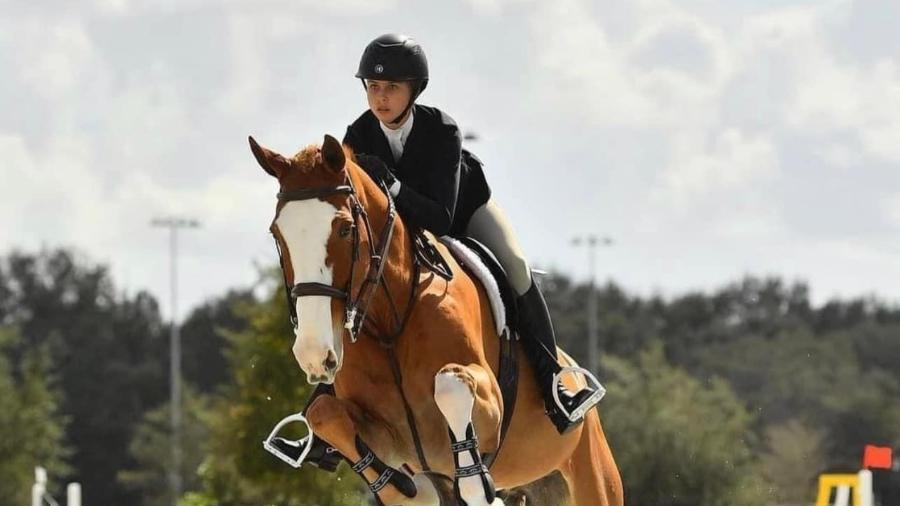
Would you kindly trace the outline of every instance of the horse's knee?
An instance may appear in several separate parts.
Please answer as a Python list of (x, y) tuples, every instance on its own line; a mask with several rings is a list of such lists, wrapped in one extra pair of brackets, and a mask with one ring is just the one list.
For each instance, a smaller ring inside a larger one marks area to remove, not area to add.
[(476, 383), (474, 378), (470, 373), (460, 366), (446, 366), (435, 375), (435, 388), (434, 399), (440, 410), (450, 424), (452, 428), (457, 429), (461, 423), (463, 429), (469, 423), (475, 398)]
[(352, 442), (357, 431), (346, 407), (343, 402), (331, 396), (320, 396), (307, 408), (306, 417), (314, 433), (334, 445), (347, 442)]

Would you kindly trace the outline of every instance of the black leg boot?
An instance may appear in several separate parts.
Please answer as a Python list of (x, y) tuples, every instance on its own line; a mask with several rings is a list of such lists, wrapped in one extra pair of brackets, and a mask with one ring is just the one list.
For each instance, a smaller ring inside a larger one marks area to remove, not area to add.
[[(558, 362), (555, 336), (550, 317), (544, 298), (536, 284), (532, 281), (529, 290), (517, 299), (518, 313), (518, 330), (523, 348), (533, 367), (545, 402), (545, 408), (550, 419), (561, 434), (568, 432), (582, 422), (584, 413), (598, 403), (602, 394), (589, 385), (576, 392), (568, 391), (560, 381), (557, 388), (559, 405), (554, 397), (554, 376), (562, 370)], [(566, 414), (573, 414), (574, 421)]]
[[(268, 450), (286, 462), (296, 467), (303, 463), (307, 463), (329, 472), (334, 472), (343, 457), (336, 449), (322, 439), (317, 437), (310, 431), (309, 435), (298, 440), (291, 440), (277, 435), (266, 442), (273, 448), (266, 447)], [(315, 399), (321, 395), (334, 395), (333, 385), (319, 384), (315, 388), (302, 412), (303, 415)], [(300, 461), (309, 445), (308, 454)]]

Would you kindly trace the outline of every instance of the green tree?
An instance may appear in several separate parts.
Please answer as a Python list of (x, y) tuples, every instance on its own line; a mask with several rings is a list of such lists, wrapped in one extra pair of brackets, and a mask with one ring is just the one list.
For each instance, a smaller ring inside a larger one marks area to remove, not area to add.
[(185, 320), (181, 328), (182, 344), (182, 369), (185, 380), (202, 393), (212, 393), (219, 387), (227, 383), (231, 374), (225, 354), (228, 343), (224, 335), (226, 331), (244, 331), (247, 327), (247, 321), (234, 311), (237, 305), (253, 302), (253, 294), (247, 290), (230, 290), (226, 295), (209, 300), (193, 310)]
[[(118, 472), (118, 480), (124, 487), (140, 496), (144, 506), (167, 506), (172, 504), (169, 488), (168, 476), (171, 460), (171, 440), (170, 405), (166, 403), (146, 413), (136, 430), (134, 437), (129, 447), (129, 452), (135, 463), (135, 468)], [(202, 486), (198, 470), (208, 452), (210, 416), (209, 399), (189, 388), (184, 390), (182, 415), (181, 462), (182, 491), (198, 491)]]
[(26, 353), (18, 364), (11, 362), (5, 352), (18, 345), (20, 338), (12, 329), (0, 327), (0, 496), (6, 504), (29, 504), (31, 486), (34, 482), (34, 467), (40, 465), (47, 469), (49, 477), (58, 486), (57, 479), (67, 474), (69, 470), (66, 461), (71, 453), (64, 443), (64, 431), (67, 424), (66, 418), (59, 413), (59, 393), (50, 374), (51, 366), (49, 355), (45, 350), (33, 350)]
[(263, 303), (244, 303), (239, 311), (248, 323), (247, 331), (226, 333), (229, 343), (227, 355), (233, 375), (232, 383), (226, 386), (213, 406), (209, 456), (199, 470), (205, 490), (185, 497), (184, 504), (196, 505), (213, 504), (224, 506), (251, 504), (357, 506), (369, 503), (362, 481), (346, 466), (341, 466), (335, 475), (308, 466), (298, 471), (288, 466), (263, 450), (261, 442), (280, 419), (301, 409), (311, 391), (291, 352), (293, 334), (289, 325), (283, 290), (279, 280), (272, 284), (271, 295)]
[(612, 357), (606, 357), (603, 368), (611, 374), (607, 384), (609, 391), (603, 404), (604, 424), (625, 484), (627, 503), (645, 506), (757, 506), (766, 502), (765, 488), (758, 478), (758, 467), (751, 454), (751, 445), (754, 438), (751, 428), (751, 417), (724, 381), (715, 379), (702, 383), (667, 363), (661, 345), (657, 344), (640, 353), (634, 363)]
[(33, 350), (48, 349), (61, 392), (60, 412), (70, 420), (66, 437), (73, 445), (71, 480), (82, 483), (85, 504), (140, 504), (140, 497), (123, 489), (115, 480), (118, 470), (133, 466), (127, 450), (134, 428), (147, 410), (167, 399), (167, 331), (160, 318), (157, 301), (144, 291), (130, 296), (117, 292), (106, 267), (92, 264), (71, 251), (61, 249), (29, 254), (14, 251), (0, 261), (0, 322), (19, 328), (22, 338), (5, 353), (15, 364)]
[(811, 428), (798, 420), (792, 419), (784, 423), (767, 427), (765, 431), (765, 450), (761, 457), (762, 469), (766, 480), (773, 488), (779, 504), (811, 504), (815, 501), (816, 481), (818, 474), (823, 471), (823, 465), (825, 461), (824, 430)]

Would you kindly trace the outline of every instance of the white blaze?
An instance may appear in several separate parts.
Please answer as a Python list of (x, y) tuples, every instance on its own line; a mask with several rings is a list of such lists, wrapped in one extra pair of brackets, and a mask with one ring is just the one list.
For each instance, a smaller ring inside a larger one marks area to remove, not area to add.
[[(327, 241), (331, 234), (333, 220), (337, 211), (330, 203), (314, 200), (290, 201), (283, 206), (275, 222), (287, 247), (294, 276), (293, 283), (316, 282), (331, 286), (333, 278), (332, 269), (325, 264), (327, 253)], [(305, 296), (297, 299), (296, 306), (299, 323), (295, 333), (294, 353), (301, 367), (309, 376), (324, 374), (323, 363), (329, 351), (333, 351), (338, 361), (342, 360), (340, 350), (334, 349), (336, 343), (331, 316), (331, 298), (324, 296)]]

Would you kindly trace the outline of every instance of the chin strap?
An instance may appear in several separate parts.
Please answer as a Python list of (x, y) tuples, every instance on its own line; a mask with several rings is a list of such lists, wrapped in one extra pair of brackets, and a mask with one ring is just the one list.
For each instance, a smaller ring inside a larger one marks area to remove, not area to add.
[(390, 124), (397, 124), (406, 116), (407, 112), (411, 109), (414, 104), (416, 99), (420, 95), (423, 90), (420, 82), (416, 82), (415, 87), (412, 91), (411, 97), (406, 107), (397, 118), (395, 118)]

